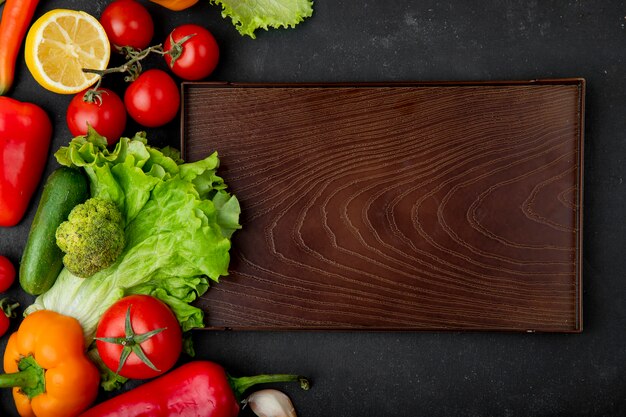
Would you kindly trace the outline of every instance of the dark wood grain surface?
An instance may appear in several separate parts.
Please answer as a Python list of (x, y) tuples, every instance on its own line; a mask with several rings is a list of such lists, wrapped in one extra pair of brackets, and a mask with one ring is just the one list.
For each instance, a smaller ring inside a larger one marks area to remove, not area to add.
[(499, 83), (295, 86), (190, 84), (184, 86), (183, 146), (188, 160), (197, 160), (217, 149), (222, 162), (220, 173), (241, 201), (243, 230), (235, 235), (230, 272), (198, 302), (206, 309), (209, 327), (244, 329), (462, 329), (581, 332), (582, 142), (584, 87), (583, 80), (554, 80), (545, 82)]
[[(298, 373), (312, 378), (312, 389), (304, 392), (294, 385), (275, 385), (290, 396), (300, 417), (548, 417), (626, 417), (626, 256), (626, 163), (626, 91), (625, 62), (626, 7), (623, 1), (581, 2), (509, 0), (464, 1), (408, 0), (370, 1), (316, 1), (314, 15), (293, 29), (258, 31), (256, 40), (240, 36), (228, 19), (222, 19), (219, 6), (202, 0), (186, 11), (173, 12), (150, 1), (141, 1), (155, 17), (155, 43), (164, 41), (171, 30), (183, 23), (197, 23), (211, 30), (220, 44), (221, 62), (208, 80), (269, 83), (388, 82), (443, 80), (497, 80), (582, 77), (586, 79), (584, 178), (584, 255), (582, 288), (584, 332), (575, 334), (502, 332), (234, 331), (194, 331), (195, 358), (218, 361), (234, 376), (268, 373)], [(40, 87), (31, 76), (20, 53), (12, 98), (33, 102), (43, 107), (51, 117), (55, 134), (44, 176), (59, 167), (52, 153), (71, 139), (64, 115), (72, 96), (55, 94)], [(0, 229), (0, 253), (18, 265), (36, 209), (34, 202), (19, 226)], [(143, 129), (129, 118), (125, 135), (145, 129), (152, 146), (180, 146), (180, 122), (178, 118), (162, 128)], [(34, 19), (55, 8), (82, 9), (98, 17), (109, 1), (50, 0), (39, 3)], [(9, 389), (0, 389), (0, 416), (18, 417)], [(113, 73), (102, 85), (123, 94), (127, 85)], [(7, 293), (26, 307), (34, 300), (16, 285)], [(156, 54), (151, 65), (167, 71), (166, 63)], [(210, 291), (216, 290), (236, 278), (232, 275)], [(5, 348), (8, 334), (0, 338), (0, 352)], [(240, 417), (254, 417), (246, 406)], [(10, 331), (16, 330), (20, 320), (14, 320)], [(41, 186), (32, 202), (41, 196)]]

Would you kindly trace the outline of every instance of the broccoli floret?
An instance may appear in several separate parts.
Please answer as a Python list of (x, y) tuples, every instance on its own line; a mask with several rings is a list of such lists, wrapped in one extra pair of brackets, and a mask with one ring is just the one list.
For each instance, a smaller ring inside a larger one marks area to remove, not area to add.
[(74, 207), (68, 216), (68, 220), (62, 223), (56, 230), (56, 243), (65, 254), (63, 258), (64, 265), (72, 274), (84, 278), (91, 276), (97, 272), (110, 266), (114, 263), (124, 248), (125, 240), (122, 215), (114, 203), (106, 200), (95, 198), (91, 198)]

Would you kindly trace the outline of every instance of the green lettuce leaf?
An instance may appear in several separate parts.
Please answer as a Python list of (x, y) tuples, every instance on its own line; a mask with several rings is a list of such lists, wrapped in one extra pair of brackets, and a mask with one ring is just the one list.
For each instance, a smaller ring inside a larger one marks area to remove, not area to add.
[(230, 17), (234, 25), (241, 35), (247, 35), (254, 39), (256, 37), (254, 31), (259, 28), (267, 30), (270, 27), (277, 28), (282, 27), (286, 28), (293, 27), (308, 17), (312, 16), (313, 10), (313, 2), (310, 0), (209, 0), (214, 4), (222, 5), (222, 17), (226, 18)]
[(228, 193), (223, 179), (216, 174), (219, 164), (217, 152), (198, 162), (183, 163), (178, 152), (169, 148), (161, 150), (148, 146), (144, 134), (139, 134), (132, 138), (122, 138), (113, 150), (106, 149), (106, 141), (93, 130), (85, 136), (77, 137), (55, 154), (60, 164), (84, 169), (90, 180), (92, 197), (104, 198), (113, 201), (124, 215), (126, 246), (114, 265), (86, 279), (78, 278), (64, 268), (51, 289), (37, 298), (25, 313), (43, 309), (49, 309), (78, 319), (83, 327), (87, 341), (91, 341), (100, 317), (107, 308), (125, 295), (144, 294), (155, 296), (169, 305), (177, 317), (184, 331), (203, 326), (203, 311), (189, 304), (209, 289), (209, 279), (217, 282), (220, 276), (228, 275), (230, 237), (239, 227), (240, 208), (236, 197)]

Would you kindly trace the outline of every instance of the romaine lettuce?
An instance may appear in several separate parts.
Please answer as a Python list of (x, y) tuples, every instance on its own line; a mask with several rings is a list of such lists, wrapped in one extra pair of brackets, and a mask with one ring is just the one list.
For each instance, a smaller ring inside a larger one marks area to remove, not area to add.
[(147, 294), (155, 296), (169, 305), (176, 315), (184, 331), (203, 326), (203, 311), (189, 304), (209, 288), (208, 278), (217, 282), (219, 277), (228, 274), (230, 237), (239, 227), (239, 204), (235, 196), (229, 194), (222, 178), (215, 174), (219, 164), (217, 152), (198, 162), (183, 163), (178, 152), (170, 148), (160, 150), (147, 145), (145, 134), (141, 133), (132, 138), (122, 138), (111, 152), (106, 147), (106, 140), (92, 130), (87, 135), (75, 138), (55, 154), (60, 164), (83, 169), (90, 180), (91, 196), (112, 200), (124, 215), (126, 246), (114, 265), (86, 279), (76, 277), (64, 268), (51, 289), (37, 298), (27, 310), (26, 314), (41, 309), (48, 309), (77, 318), (83, 327), (86, 339), (91, 341), (101, 314), (118, 299), (131, 294)]

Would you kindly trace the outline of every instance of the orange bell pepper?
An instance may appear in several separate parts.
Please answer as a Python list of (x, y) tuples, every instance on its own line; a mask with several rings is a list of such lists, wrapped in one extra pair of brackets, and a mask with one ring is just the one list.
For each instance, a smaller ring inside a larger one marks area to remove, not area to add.
[(8, 373), (0, 375), (0, 387), (13, 387), (13, 397), (19, 414), (23, 417), (74, 417), (84, 410), (95, 400), (99, 385), (99, 371), (86, 355), (83, 332), (79, 322), (73, 318), (50, 311), (42, 310), (28, 315), (23, 321), (17, 331), (9, 337), (4, 356), (4, 370)]
[(174, 11), (178, 11), (186, 9), (196, 4), (200, 0), (150, 0), (153, 2)]

